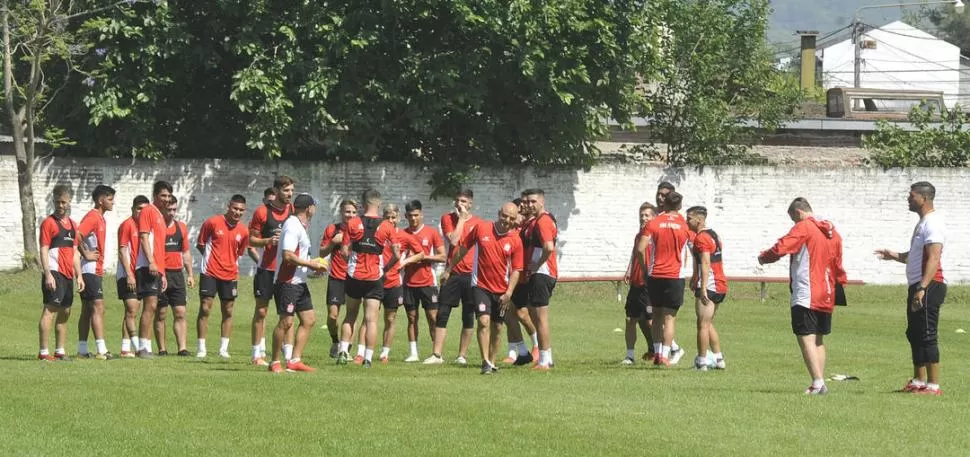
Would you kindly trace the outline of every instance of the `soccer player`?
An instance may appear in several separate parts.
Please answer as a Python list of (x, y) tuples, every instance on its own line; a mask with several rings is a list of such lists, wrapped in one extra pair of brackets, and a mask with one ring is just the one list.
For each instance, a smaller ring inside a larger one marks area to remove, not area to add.
[(158, 355), (163, 356), (168, 354), (166, 341), (166, 322), (169, 306), (173, 314), (173, 326), (177, 347), (177, 355), (182, 357), (190, 355), (187, 349), (187, 325), (186, 320), (187, 288), (194, 288), (195, 282), (192, 266), (188, 229), (185, 223), (175, 219), (178, 211), (178, 199), (173, 195), (170, 199), (164, 216), (167, 227), (165, 242), (165, 270), (168, 286), (159, 296), (157, 314), (155, 326), (155, 333), (159, 348)]
[(297, 330), (292, 356), (286, 363), (286, 371), (297, 372), (311, 372), (316, 370), (308, 366), (302, 360), (302, 353), (307, 343), (315, 321), (315, 314), (307, 282), (308, 269), (323, 273), (327, 267), (318, 260), (310, 260), (309, 253), (311, 244), (307, 229), (316, 209), (316, 201), (309, 194), (300, 194), (293, 201), (293, 212), (283, 223), (278, 244), (274, 284), (274, 295), (279, 321), (273, 333), (272, 361), (269, 365), (269, 371), (279, 373), (283, 371), (281, 360), (283, 342), (293, 326), (293, 315), (299, 316), (300, 324)]
[[(637, 247), (638, 261), (647, 273), (646, 285), (650, 303), (653, 309), (652, 333), (654, 350), (654, 365), (668, 366), (672, 364), (672, 343), (674, 339), (676, 315), (683, 303), (688, 242), (692, 239), (692, 235), (679, 211), (682, 204), (682, 196), (674, 191), (670, 191), (663, 200), (663, 212), (647, 224), (641, 232), (641, 237)], [(651, 255), (647, 255), (649, 245)]]
[(911, 347), (911, 353), (914, 370), (913, 376), (901, 392), (941, 396), (938, 336), (937, 332), (940, 310), (946, 296), (947, 286), (943, 274), (941, 259), (946, 236), (944, 222), (935, 209), (934, 202), (936, 190), (930, 182), (921, 181), (911, 185), (908, 200), (909, 211), (917, 213), (920, 218), (913, 232), (909, 251), (900, 253), (885, 249), (876, 250), (877, 254), (884, 260), (894, 260), (906, 264), (907, 281), (909, 285), (907, 299), (907, 324), (906, 335)]
[[(635, 236), (628, 267), (624, 279), (629, 284), (629, 288), (625, 304), (626, 320), (625, 336), (626, 342), (626, 356), (621, 363), (625, 365), (631, 365), (635, 363), (635, 349), (638, 325), (647, 343), (649, 352), (644, 356), (644, 360), (653, 360), (653, 343), (650, 327), (652, 323), (652, 309), (646, 287), (646, 274), (636, 256), (636, 249), (641, 236), (641, 231), (645, 228), (646, 224), (656, 216), (656, 208), (648, 202), (644, 202), (639, 209), (639, 217), (640, 229)], [(649, 251), (646, 256), (649, 258)]]
[(138, 333), (137, 314), (140, 303), (137, 292), (137, 285), (135, 269), (139, 255), (139, 248), (140, 242), (137, 221), (143, 209), (151, 204), (145, 195), (138, 195), (133, 200), (131, 211), (131, 216), (120, 224), (118, 232), (118, 250), (117, 285), (118, 297), (123, 303), (125, 310), (123, 321), (121, 350), (119, 354), (121, 358), (134, 358), (138, 347)]
[[(424, 258), (424, 251), (417, 239), (410, 233), (398, 227), (400, 212), (398, 206), (394, 204), (386, 204), (383, 214), (385, 220), (393, 224), (394, 230), (392, 242), (384, 246), (383, 259), (385, 267), (384, 296), (382, 300), (384, 308), (384, 329), (382, 347), (379, 359), (382, 364), (387, 364), (394, 335), (397, 309), (405, 302), (405, 292), (403, 284), (403, 274), (404, 268)], [(354, 363), (363, 364), (366, 349), (365, 345), (366, 335), (362, 328), (359, 334), (358, 353)], [(395, 252), (399, 253), (401, 258), (395, 257)]]
[[(58, 185), (53, 188), (52, 197), (55, 211), (43, 221), (40, 228), (40, 260), (43, 273), (41, 284), (44, 305), (38, 326), (40, 347), (38, 358), (45, 361), (68, 360), (65, 350), (67, 338), (67, 322), (73, 302), (74, 286), (74, 278), (77, 278), (78, 291), (83, 293), (85, 289), (84, 279), (81, 275), (80, 255), (77, 249), (78, 241), (77, 226), (68, 214), (71, 206), (72, 192), (67, 185)], [(56, 316), (55, 337), (56, 348), (53, 357), (49, 352), (48, 343), (51, 326)]]
[[(663, 181), (658, 186), (655, 198), (657, 211), (663, 212), (664, 202), (667, 194), (676, 191), (675, 185), (667, 181)], [(671, 365), (676, 365), (681, 359), (685, 355), (686, 351), (681, 348), (674, 338), (671, 342), (671, 353), (669, 361)], [(654, 353), (652, 347), (650, 353)]]
[(328, 225), (321, 240), (319, 256), (323, 257), (330, 255), (329, 271), (327, 286), (327, 326), (332, 342), (329, 353), (332, 359), (338, 356), (340, 336), (338, 332), (339, 326), (337, 322), (340, 308), (346, 301), (347, 258), (340, 254), (340, 249), (346, 229), (346, 223), (357, 216), (357, 203), (352, 200), (343, 200), (340, 204), (341, 222)]
[(505, 313), (511, 303), (511, 297), (524, 265), (524, 255), (521, 239), (512, 229), (517, 219), (518, 207), (509, 201), (500, 208), (496, 222), (480, 222), (471, 233), (462, 240), (460, 246), (453, 254), (443, 276), (447, 277), (468, 251), (474, 248), (476, 252), (473, 268), (472, 285), (475, 298), (475, 310), (478, 322), (478, 339), (482, 360), (481, 374), (490, 374), (497, 371), (495, 357)]
[[(424, 364), (443, 364), (442, 353), (447, 334), (447, 326), (452, 309), (462, 304), (462, 330), (459, 346), (459, 353), (456, 362), (463, 365), (467, 363), (467, 353), (475, 323), (474, 297), (471, 283), (474, 252), (468, 251), (458, 264), (452, 264), (452, 273), (447, 279), (443, 279), (440, 291), (438, 312), (436, 316), (432, 355), (423, 361)], [(469, 234), (482, 220), (471, 213), (474, 195), (472, 189), (463, 189), (456, 194), (453, 210), (443, 215), (440, 221), (441, 229), (448, 246), (448, 260), (452, 258), (455, 250), (463, 238)], [(406, 362), (416, 361), (418, 359), (409, 357)]]
[(829, 393), (823, 379), (826, 355), (823, 338), (830, 333), (835, 297), (835, 285), (845, 282), (845, 273), (842, 267), (842, 242), (831, 222), (815, 218), (811, 206), (806, 199), (798, 197), (788, 207), (788, 215), (795, 224), (787, 234), (778, 240), (774, 246), (758, 255), (759, 264), (773, 263), (786, 255), (791, 255), (790, 269), (791, 283), (791, 325), (800, 347), (804, 362), (812, 379), (812, 384), (804, 393), (812, 395), (821, 395)]
[[(252, 261), (258, 266), (261, 260), (262, 250), (261, 248), (257, 248), (250, 244), (247, 248), (247, 254)], [(270, 205), (276, 198), (276, 193), (274, 187), (268, 187), (264, 189), (262, 203), (264, 205)]]
[(243, 224), (239, 224), (246, 209), (246, 199), (237, 193), (230, 198), (226, 214), (211, 217), (202, 224), (197, 242), (197, 248), (203, 255), (200, 270), (199, 292), (200, 296), (200, 312), (197, 320), (198, 348), (197, 358), (205, 358), (207, 354), (206, 341), (208, 317), (215, 296), (219, 295), (222, 317), (219, 356), (225, 359), (231, 358), (228, 349), (232, 326), (232, 310), (237, 295), (238, 275), (238, 258), (244, 254), (249, 240), (249, 229)]
[[(529, 295), (530, 287), (527, 274), (522, 274), (513, 292), (512, 300), (516, 313), (506, 313), (508, 349), (508, 355), (502, 362), (517, 365), (525, 365), (539, 360), (538, 337), (537, 331), (529, 312)], [(521, 197), (511, 201), (519, 208), (519, 215), (516, 222), (516, 226), (524, 248), (529, 244), (528, 238), (531, 229), (531, 225), (534, 220), (531, 209), (523, 199), (528, 191), (523, 191)], [(532, 351), (525, 345), (522, 330), (522, 326), (530, 336), (532, 343)]]
[(257, 269), (253, 281), (255, 308), (251, 326), (252, 364), (259, 366), (267, 366), (265, 359), (265, 349), (264, 324), (269, 302), (274, 296), (274, 278), (277, 265), (277, 250), (283, 222), (288, 219), (292, 211), (291, 202), (294, 192), (295, 183), (293, 179), (282, 174), (274, 180), (272, 188), (276, 196), (269, 201), (259, 206), (254, 210), (249, 227), (249, 242), (251, 247), (261, 248), (261, 257), (257, 263)]
[(554, 365), (551, 346), (548, 307), (558, 275), (556, 242), (558, 235), (557, 223), (554, 216), (545, 210), (545, 198), (544, 191), (540, 189), (529, 189), (523, 192), (522, 200), (533, 220), (526, 226), (522, 234), (522, 239), (527, 241), (525, 245), (528, 281), (528, 310), (538, 334), (539, 346), (539, 359), (534, 369), (547, 370)]
[(138, 358), (152, 358), (151, 335), (153, 329), (159, 294), (167, 288), (167, 279), (165, 275), (165, 234), (167, 229), (162, 212), (167, 210), (169, 200), (172, 194), (172, 185), (164, 181), (157, 181), (153, 187), (153, 202), (142, 210), (137, 221), (139, 237), (139, 248), (135, 274), (138, 290), (138, 297), (142, 302), (142, 311), (139, 329), (139, 340), (136, 346)]
[(347, 224), (347, 232), (342, 242), (341, 253), (348, 256), (348, 266), (346, 286), (347, 300), (347, 311), (342, 327), (342, 335), (337, 360), (337, 364), (346, 364), (349, 358), (347, 351), (353, 334), (353, 327), (362, 303), (364, 307), (364, 318), (366, 346), (363, 366), (370, 368), (372, 361), (377, 332), (377, 320), (384, 293), (384, 279), (385, 267), (383, 263), (384, 246), (392, 244), (393, 257), (400, 258), (400, 253), (393, 244), (393, 235), (396, 228), (389, 222), (377, 216), (381, 205), (381, 195), (377, 190), (368, 189), (363, 194), (364, 215), (350, 220)]
[(85, 215), (78, 228), (81, 272), (85, 285), (85, 291), (80, 294), (82, 305), (78, 326), (78, 355), (82, 358), (89, 358), (88, 341), (89, 330), (93, 330), (95, 336), (96, 352), (94, 357), (100, 360), (107, 360), (113, 358), (105, 343), (103, 278), (104, 270), (106, 227), (104, 213), (113, 210), (115, 190), (109, 186), (97, 185), (92, 193), (94, 208)]
[(423, 258), (420, 262), (410, 263), (404, 270), (405, 283), (404, 303), (408, 321), (409, 359), (417, 360), (419, 356), (417, 345), (418, 333), (418, 306), (424, 309), (430, 335), (433, 343), (435, 331), (435, 323), (437, 316), (439, 291), (437, 277), (432, 268), (433, 263), (446, 262), (446, 251), (442, 237), (437, 230), (424, 224), (423, 204), (418, 200), (413, 200), (405, 206), (408, 227), (404, 230), (418, 241)]
[(695, 369), (705, 371), (711, 368), (722, 369), (726, 367), (721, 349), (719, 336), (713, 324), (713, 320), (719, 306), (725, 299), (728, 287), (722, 264), (722, 243), (716, 232), (706, 226), (707, 210), (704, 206), (695, 206), (687, 209), (687, 225), (695, 235), (692, 250), (694, 260), (691, 287), (695, 296), (695, 307), (697, 319), (697, 356), (695, 360)]

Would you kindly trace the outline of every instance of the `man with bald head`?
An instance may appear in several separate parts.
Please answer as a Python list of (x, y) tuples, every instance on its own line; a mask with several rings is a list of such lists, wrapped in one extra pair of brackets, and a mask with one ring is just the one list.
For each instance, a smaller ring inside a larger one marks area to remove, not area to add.
[(477, 273), (472, 279), (475, 312), (478, 320), (477, 334), (482, 358), (481, 374), (490, 374), (497, 371), (495, 359), (505, 313), (510, 303), (513, 290), (524, 267), (523, 247), (520, 237), (512, 230), (518, 218), (518, 208), (513, 202), (507, 202), (500, 208), (496, 222), (481, 222), (462, 241), (451, 257), (445, 272), (445, 279), (449, 276), (453, 268), (471, 248), (478, 248), (473, 270)]

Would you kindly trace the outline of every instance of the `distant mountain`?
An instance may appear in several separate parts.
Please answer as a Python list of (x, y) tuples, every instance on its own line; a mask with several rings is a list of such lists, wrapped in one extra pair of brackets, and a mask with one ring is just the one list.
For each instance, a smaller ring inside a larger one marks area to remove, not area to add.
[[(798, 45), (798, 38), (794, 33), (798, 30), (814, 30), (824, 34), (847, 27), (851, 22), (856, 9), (862, 6), (902, 3), (914, 3), (910, 0), (771, 0), (772, 14), (769, 21), (768, 41), (785, 48)], [(907, 14), (912, 15), (919, 12), (920, 7), (890, 7), (892, 8), (864, 9), (862, 16), (864, 22), (877, 26), (897, 20)]]

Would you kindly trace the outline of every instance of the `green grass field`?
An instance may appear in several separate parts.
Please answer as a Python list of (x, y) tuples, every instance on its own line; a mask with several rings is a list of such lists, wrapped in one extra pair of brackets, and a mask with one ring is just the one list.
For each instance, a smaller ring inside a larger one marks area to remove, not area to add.
[[(857, 382), (828, 381), (830, 396), (809, 398), (801, 392), (810, 382), (789, 329), (787, 286), (773, 285), (768, 303), (758, 301), (757, 285), (736, 283), (717, 320), (729, 369), (701, 373), (690, 369), (694, 352), (694, 307), (685, 307), (680, 317), (678, 340), (689, 352), (678, 366), (662, 370), (642, 363), (629, 368), (618, 365), (624, 354), (622, 307), (609, 284), (571, 284), (558, 287), (552, 308), (556, 368), (545, 374), (522, 368), (503, 369), (497, 376), (480, 376), (475, 355), (469, 368), (404, 364), (406, 340), (402, 310), (391, 364), (367, 370), (357, 366), (335, 366), (327, 354), (329, 339), (323, 327), (316, 329), (305, 357), (317, 373), (274, 375), (249, 364), (249, 324), (253, 303), (247, 293), (237, 302), (231, 361), (172, 358), (44, 363), (36, 360), (36, 327), (40, 309), (37, 277), (32, 274), (0, 275), (0, 385), (5, 386), (0, 402), (0, 455), (206, 456), (259, 455), (503, 455), (822, 456), (967, 455), (967, 410), (970, 405), (970, 334), (955, 333), (961, 327), (970, 329), (970, 288), (951, 287), (940, 325), (944, 396), (940, 398), (891, 393), (902, 386), (911, 372), (900, 287), (850, 287), (848, 308), (838, 308), (830, 338), (827, 376), (838, 373), (860, 376)], [(121, 305), (113, 298), (108, 304), (109, 348), (119, 352)], [(453, 318), (445, 359), (454, 359), (460, 318)], [(190, 349), (194, 351), (194, 320), (198, 305), (190, 290)], [(77, 305), (70, 323), (68, 353), (75, 354)], [(210, 354), (218, 340), (218, 317), (210, 320)], [(316, 280), (310, 288), (321, 303), (325, 282)], [(422, 323), (421, 357), (431, 349)], [(242, 281), (240, 291), (251, 291), (250, 282)]]

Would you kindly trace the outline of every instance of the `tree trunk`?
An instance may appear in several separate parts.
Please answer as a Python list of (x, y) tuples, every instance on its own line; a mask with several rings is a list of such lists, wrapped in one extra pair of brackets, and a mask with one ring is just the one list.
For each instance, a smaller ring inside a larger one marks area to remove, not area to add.
[(37, 239), (36, 212), (32, 183), (34, 163), (32, 156), (27, 154), (23, 131), (23, 119), (16, 115), (12, 128), (17, 168), (18, 186), (22, 215), (22, 232), (24, 248), (22, 262), (24, 269), (34, 269), (39, 267), (37, 255), (38, 251)]

